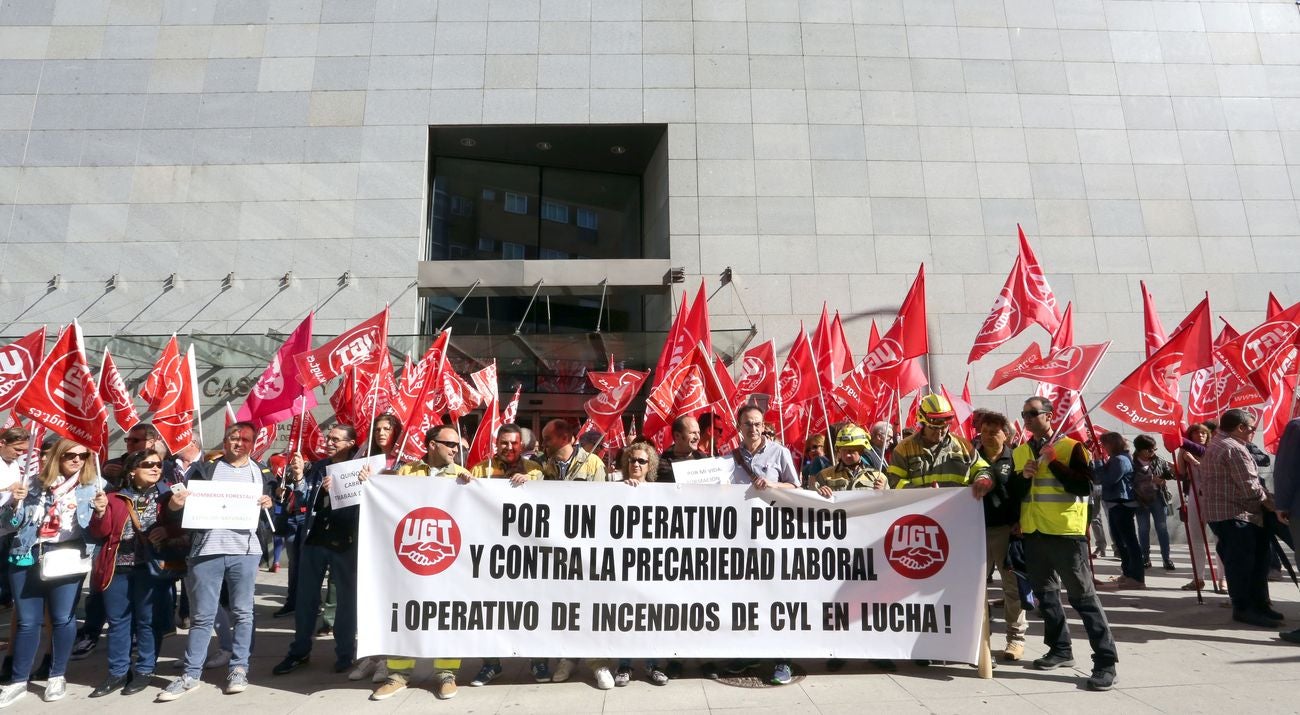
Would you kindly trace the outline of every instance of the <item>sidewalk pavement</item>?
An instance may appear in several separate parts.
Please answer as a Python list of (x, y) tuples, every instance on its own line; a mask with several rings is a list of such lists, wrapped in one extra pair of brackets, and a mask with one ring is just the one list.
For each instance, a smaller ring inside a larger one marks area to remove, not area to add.
[[(1120, 650), (1119, 679), (1114, 691), (1096, 694), (1082, 689), (1090, 667), (1086, 637), (1069, 607), (1077, 668), (1044, 672), (1032, 670), (1028, 662), (1043, 654), (1041, 622), (1031, 616), (1026, 661), (998, 664), (993, 680), (980, 680), (972, 667), (962, 664), (923, 668), (901, 662), (897, 673), (887, 674), (862, 661), (850, 661), (840, 673), (826, 673), (824, 660), (796, 661), (796, 682), (782, 687), (766, 686), (758, 677), (720, 682), (700, 678), (695, 662), (686, 662), (686, 676), (661, 688), (647, 683), (638, 660), (636, 678), (629, 686), (608, 691), (596, 690), (589, 668), (580, 665), (572, 681), (559, 684), (534, 684), (523, 659), (506, 660), (506, 674), (485, 688), (467, 686), (481, 663), (467, 658), (459, 674), (460, 693), (450, 701), (437, 701), (426, 680), (383, 702), (367, 701), (372, 684), (332, 673), (333, 645), (328, 638), (317, 644), (314, 661), (288, 676), (272, 676), (271, 669), (285, 654), (292, 630), (292, 618), (271, 619), (284, 593), (286, 573), (261, 573), (258, 587), (257, 630), (248, 691), (240, 695), (222, 695), (225, 671), (206, 671), (203, 688), (172, 704), (154, 704), (155, 687), (128, 698), (115, 694), (92, 701), (86, 696), (105, 677), (105, 642), (87, 659), (70, 664), (67, 698), (51, 705), (38, 700), (44, 683), (33, 682), (30, 695), (7, 712), (124, 713), (161, 712), (169, 707), (179, 712), (334, 713), (442, 712), (447, 713), (775, 713), (861, 713), (866, 703), (886, 706), (891, 713), (1074, 713), (1226, 713), (1240, 708), (1253, 714), (1300, 712), (1300, 647), (1279, 640), (1275, 631), (1234, 624), (1224, 596), (1206, 591), (1204, 605), (1198, 604), (1195, 593), (1179, 590), (1190, 578), (1184, 551), (1175, 572), (1148, 570), (1148, 590), (1101, 594)], [(1286, 628), (1300, 627), (1300, 591), (1288, 581), (1270, 584), (1275, 607), (1287, 616)], [(178, 672), (171, 663), (184, 649), (183, 635), (166, 640), (155, 683), (161, 688)], [(1001, 609), (993, 609), (993, 650), (1003, 648)], [(1118, 574), (1118, 561), (1099, 558), (1096, 567), (1102, 580)], [(753, 675), (768, 677), (767, 667)]]

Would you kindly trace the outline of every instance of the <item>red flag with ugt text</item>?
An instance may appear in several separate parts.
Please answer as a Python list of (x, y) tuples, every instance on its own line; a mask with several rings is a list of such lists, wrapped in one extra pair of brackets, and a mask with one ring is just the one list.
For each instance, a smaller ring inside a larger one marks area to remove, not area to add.
[(447, 329), (438, 335), (418, 362), (408, 361), (404, 367), (401, 379), (393, 396), (393, 412), (405, 425), (409, 423), (416, 404), (424, 393), (426, 384), (437, 383), (446, 364), (445, 355), (451, 331)]
[(328, 456), (324, 434), (310, 411), (306, 411), (296, 416), (291, 420), (288, 441), (289, 450), (302, 453), (306, 461), (315, 461)]
[(354, 399), (354, 380), (352, 374), (346, 374), (329, 398), (331, 405), (334, 409), (336, 423), (355, 426), (355, 416), (353, 411)]
[[(1124, 379), (1098, 406), (1137, 429), (1165, 434), (1180, 432), (1184, 411), (1174, 391), (1179, 377), (1206, 366), (1200, 361), (1209, 355), (1208, 342), (1209, 310), (1208, 299), (1204, 299), (1189, 315), (1163, 346)], [(1203, 347), (1196, 344), (1204, 338), (1207, 345)]]
[(922, 265), (902, 304), (895, 320), (876, 345), (872, 347), (862, 361), (868, 371), (874, 373), (882, 380), (897, 385), (909, 376), (909, 370), (914, 368), (909, 360), (928, 353), (927, 319), (926, 315), (924, 263)]
[(115, 364), (108, 349), (104, 349), (99, 388), (100, 399), (107, 405), (111, 407), (115, 421), (124, 432), (129, 432), (131, 428), (140, 423), (140, 417), (135, 407), (131, 396), (122, 377)]
[(102, 454), (107, 447), (108, 428), (106, 407), (100, 397), (86, 357), (80, 326), (75, 322), (65, 328), (51, 351), (37, 367), (14, 406), (16, 412), (27, 416), (56, 433)]
[(518, 410), (522, 387), (522, 384), (516, 384), (515, 391), (513, 397), (502, 412), (502, 424), (514, 424), (515, 422)]
[(584, 410), (591, 422), (597, 427), (597, 431), (608, 434), (622, 431), (622, 416), (639, 392), (649, 373), (632, 370), (622, 370), (607, 372), (587, 372), (587, 378), (600, 393), (585, 403)]
[(818, 374), (810, 342), (802, 327), (794, 341), (788, 354), (783, 368), (778, 378), (780, 401), (784, 404), (797, 404), (815, 398), (819, 395)]
[(1031, 343), (1017, 359), (995, 371), (987, 389), (993, 390), (1011, 380), (1018, 378), (1031, 379), (1054, 385), (1066, 390), (1082, 391), (1109, 346), (1108, 342), (1100, 344), (1073, 345), (1053, 350), (1045, 356), (1040, 356), (1040, 349), (1037, 343)]
[(1008, 278), (995, 301), (993, 308), (977, 335), (968, 358), (968, 363), (973, 362), (1022, 332), (1035, 322), (1052, 334), (1060, 324), (1060, 314), (1055, 298), (1042, 269), (1026, 238), (1022, 228), (1018, 224), (1019, 240), (1019, 252)]
[(364, 322), (349, 329), (319, 348), (294, 355), (299, 380), (306, 389), (310, 390), (341, 375), (350, 368), (356, 367), (373, 369), (381, 355), (387, 352), (388, 318), (389, 311), (387, 305), (384, 310)]
[(261, 461), (274, 442), (278, 431), (278, 425), (275, 423), (270, 423), (259, 428), (255, 436), (254, 443), (250, 451), (250, 456), (255, 460)]
[(1300, 339), (1300, 302), (1238, 336), (1213, 349), (1214, 357), (1221, 361), (1238, 380), (1255, 388), (1260, 394), (1267, 395), (1270, 389), (1269, 370), (1274, 361)]
[(176, 336), (174, 333), (165, 345), (162, 353), (149, 374), (139, 394), (146, 403), (150, 412), (156, 412), (166, 388), (167, 376), (175, 374), (181, 358)]
[(376, 417), (391, 410), (392, 398), (397, 389), (392, 365), (390, 352), (386, 345), (375, 353), (378, 359), (371, 364), (357, 365), (350, 370), (354, 381), (353, 406), (352, 410), (356, 423), (358, 443), (368, 442), (370, 427)]
[(16, 341), (0, 348), (0, 411), (12, 408), (43, 358), (46, 333), (45, 328), (41, 327)]
[(298, 368), (293, 356), (310, 350), (311, 346), (314, 313), (309, 312), (308, 316), (299, 324), (276, 352), (236, 414), (237, 420), (250, 422), (259, 427), (287, 420), (297, 413), (316, 406), (316, 398), (313, 390), (303, 388), (303, 381), (299, 379)]
[(490, 365), (470, 374), (471, 380), (476, 392), (481, 398), (484, 403), (499, 402), (499, 390), (497, 368), (495, 359)]
[(169, 361), (162, 367), (160, 386), (154, 394), (156, 398), (152, 421), (166, 445), (175, 453), (195, 442), (194, 423), (198, 410), (195, 367), (192, 345), (186, 353), (174, 361)]
[(667, 334), (664, 346), (658, 359), (653, 374), (652, 388), (660, 383), (666, 374), (678, 363), (694, 343), (686, 332), (685, 326), (690, 312), (687, 296), (683, 291), (682, 301)]
[(704, 411), (712, 404), (725, 399), (708, 358), (704, 353), (701, 345), (697, 343), (651, 392), (646, 400), (646, 416), (642, 431), (648, 438), (662, 440), (664, 432), (677, 417), (697, 414)]
[[(1255, 388), (1242, 382), (1217, 358), (1212, 367), (1200, 369), (1193, 373), (1189, 388), (1187, 416), (1189, 421), (1198, 423), (1216, 419), (1227, 409), (1242, 408), (1263, 403), (1268, 398)], [(1213, 343), (1216, 349), (1240, 335), (1226, 323)]]
[(776, 392), (777, 374), (773, 341), (768, 340), (747, 350), (742, 357), (741, 364), (743, 372), (737, 384), (733, 400), (738, 404), (747, 400), (751, 395), (758, 394), (774, 396)]

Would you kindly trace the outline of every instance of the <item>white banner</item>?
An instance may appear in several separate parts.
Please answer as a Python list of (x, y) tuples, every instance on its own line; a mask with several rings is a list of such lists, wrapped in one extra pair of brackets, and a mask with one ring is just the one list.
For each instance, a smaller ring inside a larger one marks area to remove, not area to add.
[(761, 657), (920, 658), (975, 662), (984, 608), (985, 551), (982, 506), (966, 488), (840, 493), (832, 502), (806, 490), (756, 490), (747, 486), (531, 482), (516, 488), (504, 480), (478, 479), (462, 485), (451, 479), (378, 476), (365, 488), (360, 523), (358, 653), (424, 657)]
[(735, 467), (735, 461), (731, 458), (716, 457), (696, 460), (686, 460), (673, 462), (671, 466), (676, 484), (721, 484), (730, 483)]
[(187, 529), (227, 529), (248, 530), (255, 529), (261, 511), (259, 501), (263, 493), (261, 482), (222, 482), (194, 479), (189, 482), (186, 488), (188, 492), (183, 513), (182, 526)]
[(372, 475), (379, 475), (386, 467), (386, 457), (382, 454), (329, 464), (325, 467), (325, 474), (330, 478), (329, 493), (331, 508), (343, 508), (359, 504), (361, 500), (363, 483), (359, 476), (363, 466), (370, 465)]

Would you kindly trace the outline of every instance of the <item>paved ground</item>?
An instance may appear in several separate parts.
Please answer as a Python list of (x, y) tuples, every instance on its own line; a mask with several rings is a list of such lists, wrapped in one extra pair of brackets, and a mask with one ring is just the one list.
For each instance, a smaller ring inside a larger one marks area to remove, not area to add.
[[(527, 678), (524, 661), (507, 661), (507, 674), (487, 688), (469, 688), (465, 684), (478, 668), (477, 659), (465, 662), (456, 699), (437, 701), (426, 687), (417, 686), (382, 703), (368, 702), (369, 683), (351, 683), (329, 671), (330, 643), (319, 659), (300, 671), (276, 678), (269, 673), (285, 652), (291, 623), (268, 617), (282, 596), (286, 574), (263, 574), (258, 590), (259, 625), (249, 691), (227, 697), (212, 685), (225, 675), (210, 671), (202, 690), (172, 704), (152, 704), (155, 688), (131, 697), (86, 698), (105, 673), (102, 648), (86, 660), (71, 664), (67, 699), (51, 705), (39, 701), (43, 683), (33, 683), (32, 693), (11, 712), (140, 712), (139, 708), (169, 708), (191, 712), (340, 713), (353, 709), (369, 712), (524, 713), (648, 712), (703, 713), (861, 713), (865, 703), (886, 704), (891, 713), (1063, 713), (1109, 711), (1118, 713), (1179, 712), (1229, 712), (1241, 707), (1255, 713), (1293, 713), (1300, 710), (1300, 647), (1281, 642), (1273, 631), (1236, 627), (1223, 604), (1227, 597), (1208, 593), (1204, 605), (1179, 587), (1189, 579), (1185, 567), (1175, 572), (1150, 571), (1149, 591), (1102, 595), (1121, 651), (1120, 680), (1115, 692), (1093, 694), (1082, 689), (1086, 670), (1037, 672), (1022, 664), (998, 666), (993, 680), (980, 680), (968, 665), (925, 668), (903, 665), (896, 674), (884, 674), (863, 663), (852, 663), (841, 673), (827, 674), (821, 661), (799, 661), (796, 669), (808, 671), (793, 684), (780, 688), (760, 686), (756, 681), (731, 685), (690, 676), (659, 688), (642, 681), (611, 691), (595, 690), (584, 667), (575, 682), (539, 685)], [(1300, 592), (1291, 583), (1273, 583), (1274, 602), (1293, 626), (1300, 625)], [(183, 638), (167, 639), (158, 673), (172, 677), (171, 662), (183, 647)], [(1031, 619), (1029, 656), (1041, 655), (1041, 624)], [(1088, 666), (1086, 643), (1076, 621), (1074, 630), (1080, 666)], [(1099, 560), (1098, 569), (1104, 579), (1119, 572), (1116, 560)], [(1000, 622), (994, 622), (994, 648), (1001, 648)]]

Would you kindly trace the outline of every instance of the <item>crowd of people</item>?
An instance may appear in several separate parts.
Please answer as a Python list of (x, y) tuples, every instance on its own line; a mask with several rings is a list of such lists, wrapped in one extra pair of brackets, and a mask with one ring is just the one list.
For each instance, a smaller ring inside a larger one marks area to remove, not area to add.
[[(1119, 656), (1097, 590), (1145, 588), (1145, 571), (1152, 567), (1149, 532), (1154, 523), (1161, 567), (1173, 571), (1167, 524), (1181, 512), (1192, 549), (1192, 589), (1206, 586), (1208, 535), (1214, 537), (1235, 621), (1275, 629), (1283, 620), (1268, 598), (1275, 534), (1290, 543), (1289, 516), (1300, 504), (1300, 419), (1288, 427), (1277, 469), (1277, 503), (1257, 473), (1262, 453), (1254, 449), (1255, 416), (1243, 410), (1227, 410), (1216, 424), (1193, 425), (1171, 460), (1161, 459), (1155, 438), (1105, 433), (1094, 449), (1053, 429), (1054, 405), (1042, 396), (1027, 399), (1020, 414), (1023, 437), (1005, 414), (976, 410), (969, 440), (955, 434), (957, 414), (946, 397), (931, 394), (919, 401), (914, 429), (896, 439), (892, 424), (841, 424), (807, 440), (799, 455), (782, 445), (760, 407), (746, 404), (733, 416), (680, 416), (671, 425), (671, 443), (661, 450), (644, 440), (610, 451), (561, 418), (546, 422), (537, 445), (530, 431), (512, 424), (499, 428), (493, 457), (475, 465), (462, 464), (467, 446), (454, 426), (436, 426), (423, 435), (426, 454), (405, 464), (396, 458), (403, 425), (390, 415), (379, 417), (362, 445), (353, 426), (335, 423), (325, 433), (326, 459), (307, 463), (301, 454), (277, 454), (267, 465), (252, 459), (255, 425), (238, 421), (226, 429), (219, 450), (205, 455), (195, 446), (171, 455), (152, 425), (140, 424), (125, 434), (126, 454), (101, 465), (88, 448), (61, 437), (35, 446), (22, 426), (0, 431), (0, 551), (0, 602), (12, 602), (14, 614), (0, 678), (0, 708), (24, 698), (30, 680), (45, 680), (44, 701), (65, 697), (68, 661), (94, 654), (105, 628), (107, 675), (89, 697), (136, 694), (151, 687), (163, 638), (187, 629), (180, 673), (155, 695), (160, 702), (176, 700), (200, 687), (204, 668), (225, 668), (225, 693), (246, 690), (254, 632), (254, 589), (261, 567), (276, 572), (287, 553), (289, 589), (274, 617), (293, 617), (293, 640), (271, 674), (283, 677), (309, 664), (316, 639), (333, 635), (333, 671), (352, 680), (372, 680), (374, 701), (387, 699), (408, 687), (417, 661), (397, 655), (356, 658), (358, 506), (332, 507), (328, 466), (364, 455), (385, 455), (385, 472), (411, 478), (504, 479), (521, 488), (536, 480), (617, 481), (634, 488), (674, 481), (674, 464), (727, 452), (734, 465), (730, 482), (759, 489), (807, 489), (829, 499), (841, 491), (964, 487), (983, 503), (988, 567), (1001, 582), (1005, 645), (997, 656), (1009, 662), (1024, 658), (1030, 609), (1039, 612), (1047, 653), (1032, 663), (1045, 671), (1075, 664), (1061, 593), (1081, 620), (1093, 654), (1088, 689), (1111, 689)], [(256, 484), (268, 517), (257, 529), (184, 529), (181, 520), (194, 481)], [(586, 662), (599, 689), (625, 686), (636, 676), (631, 657)], [(441, 700), (455, 696), (461, 660), (449, 657), (433, 660), (433, 692)], [(574, 678), (577, 661), (533, 659), (528, 667), (537, 682), (560, 682)], [(1103, 516), (1123, 575), (1103, 583), (1096, 580), (1090, 560), (1106, 551)], [(643, 661), (644, 678), (658, 686), (682, 675), (682, 662)], [(486, 658), (468, 685), (485, 686), (503, 674), (500, 660)], [(753, 662), (707, 663), (702, 670), (712, 677), (755, 667)], [(794, 678), (788, 659), (770, 662), (770, 683), (785, 684)], [(733, 419), (738, 441), (724, 451), (720, 420)], [(22, 479), (25, 456), (39, 447), (40, 472)], [(1300, 643), (1300, 630), (1281, 633), (1283, 639)], [(84, 600), (85, 620), (78, 630), (77, 605)], [(889, 661), (871, 661), (884, 670), (895, 668)], [(49, 649), (38, 665), (43, 640)]]

